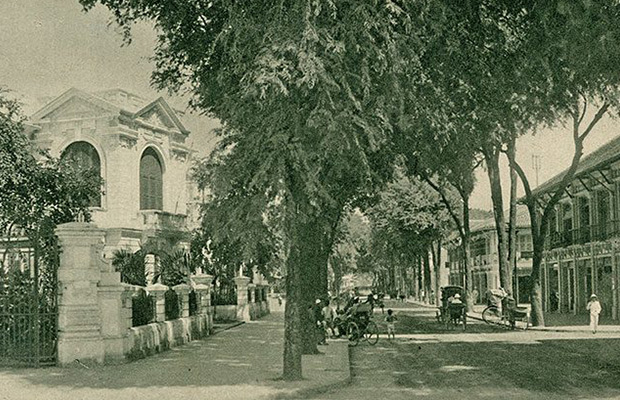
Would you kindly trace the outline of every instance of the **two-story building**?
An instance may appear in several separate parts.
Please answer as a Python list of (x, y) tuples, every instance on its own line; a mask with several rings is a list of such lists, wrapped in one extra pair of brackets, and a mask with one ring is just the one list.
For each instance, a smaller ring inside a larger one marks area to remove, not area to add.
[[(620, 251), (620, 138), (619, 136), (582, 159), (573, 180), (565, 191), (549, 222), (549, 233), (547, 237), (541, 276), (543, 287), (543, 305), (546, 312), (586, 313), (586, 305), (590, 295), (594, 292), (599, 298), (603, 308), (603, 315), (617, 319), (619, 303), (618, 295)], [(534, 190), (534, 194), (543, 198), (550, 195), (560, 182), (565, 171)]]
[(188, 178), (191, 165), (192, 151), (187, 143), (189, 132), (179, 118), (180, 111), (173, 110), (163, 98), (149, 101), (120, 89), (94, 93), (89, 93), (76, 89), (70, 89), (45, 105), (30, 118), (28, 125), (29, 138), (40, 148), (48, 150), (52, 156), (71, 159), (79, 168), (96, 168), (104, 180), (101, 196), (91, 199), (92, 220), (101, 228), (106, 229), (106, 241), (105, 254), (110, 255), (114, 250), (123, 248), (134, 251), (149, 241), (174, 241), (186, 244), (189, 230), (192, 223), (187, 217), (195, 203), (190, 194), (191, 184)]
[[(468, 265), (471, 271), (472, 282), (470, 287), (477, 292), (476, 303), (484, 303), (486, 291), (500, 287), (497, 233), (494, 218), (489, 218), (482, 220), (470, 220), (470, 227), (471, 234), (470, 243), (470, 257)], [(529, 302), (529, 282), (531, 271), (532, 245), (528, 210), (523, 206), (519, 206), (517, 212), (517, 255), (513, 273), (515, 284), (514, 291), (519, 302)], [(465, 286), (465, 274), (462, 249), (458, 235), (454, 235), (448, 246), (448, 264), (450, 272), (449, 284)]]

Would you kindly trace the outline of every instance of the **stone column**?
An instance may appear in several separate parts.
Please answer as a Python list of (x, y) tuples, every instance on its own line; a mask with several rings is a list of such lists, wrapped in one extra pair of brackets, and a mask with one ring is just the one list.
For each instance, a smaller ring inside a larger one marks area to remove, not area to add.
[(189, 317), (189, 294), (191, 290), (190, 286), (186, 284), (179, 284), (172, 288), (178, 295), (180, 299), (180, 304), (181, 308), (180, 313), (180, 317)]
[(206, 324), (207, 332), (210, 333), (213, 326), (213, 316), (211, 312), (211, 290), (213, 279), (213, 275), (201, 274), (191, 276), (195, 284), (194, 289), (196, 291), (199, 304), (199, 314), (204, 315), (206, 319)]
[(167, 286), (160, 283), (158, 283), (151, 285), (147, 286), (146, 290), (154, 296), (155, 300), (155, 313), (157, 322), (162, 322), (166, 320), (165, 313), (165, 294), (169, 289)]
[(260, 317), (258, 314), (257, 310), (258, 306), (256, 292), (256, 286), (253, 282), (248, 285), (248, 302), (249, 306), (250, 318), (251, 320), (255, 320), (259, 318)]
[(213, 280), (213, 276), (206, 274), (199, 274), (194, 276), (193, 274), (192, 279), (196, 284), (194, 288), (196, 290), (200, 304), (199, 309), (199, 313), (205, 315), (209, 314), (210, 307), (211, 303), (211, 296), (210, 298), (211, 287)]
[(102, 363), (104, 359), (104, 346), (101, 331), (102, 320), (99, 310), (97, 285), (100, 279), (100, 267), (101, 259), (98, 253), (102, 248), (105, 232), (92, 224), (81, 222), (73, 222), (57, 226), (56, 230), (62, 249), (58, 274), (59, 295), (58, 300), (58, 364), (67, 366), (78, 360), (83, 363)]
[(153, 254), (146, 254), (145, 257), (145, 266), (146, 284), (150, 286), (153, 282), (155, 274), (156, 268), (156, 262), (155, 255)]
[(99, 305), (101, 316), (101, 333), (104, 344), (105, 359), (113, 361), (123, 360), (125, 352), (125, 339), (128, 334), (128, 330), (132, 325), (131, 316), (131, 300), (129, 300), (129, 315), (127, 315), (127, 298), (126, 294), (127, 290), (120, 281), (120, 273), (111, 271), (101, 272), (101, 278), (98, 289)]
[(245, 276), (235, 277), (234, 280), (236, 284), (237, 294), (237, 320), (248, 322), (250, 321), (250, 314), (248, 300), (248, 285), (251, 279)]

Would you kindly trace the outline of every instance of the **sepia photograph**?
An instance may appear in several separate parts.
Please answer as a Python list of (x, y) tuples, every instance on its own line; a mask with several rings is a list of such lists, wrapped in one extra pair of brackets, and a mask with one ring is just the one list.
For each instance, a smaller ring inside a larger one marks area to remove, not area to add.
[(117, 400), (176, 399), (273, 400), (620, 399), (620, 1), (607, 0), (0, 0), (0, 400)]

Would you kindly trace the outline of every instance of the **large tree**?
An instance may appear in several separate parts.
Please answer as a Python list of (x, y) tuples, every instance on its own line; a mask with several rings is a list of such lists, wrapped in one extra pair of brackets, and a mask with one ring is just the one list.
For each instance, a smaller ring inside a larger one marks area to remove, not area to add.
[[(525, 202), (529, 210), (533, 241), (532, 298), (532, 322), (536, 325), (544, 325), (542, 303), (541, 270), (545, 240), (549, 232), (549, 225), (557, 204), (576, 174), (583, 151), (584, 142), (605, 114), (618, 109), (620, 76), (617, 66), (620, 61), (620, 4), (614, 1), (599, 0), (584, 2), (553, 1), (530, 9), (528, 17), (524, 22), (524, 36), (523, 57), (530, 50), (533, 57), (525, 76), (531, 77), (542, 76), (530, 97), (533, 101), (542, 102), (548, 109), (545, 119), (538, 118), (550, 127), (558, 123), (566, 124), (575, 145), (569, 168), (557, 178), (547, 192), (534, 192), (526, 175), (514, 156), (508, 153), (511, 164), (517, 171), (525, 190)], [(592, 107), (593, 111), (588, 113), (588, 107)]]
[(157, 68), (152, 80), (157, 87), (191, 92), (193, 106), (220, 119), (223, 123), (222, 138), (227, 150), (220, 161), (235, 179), (230, 186), (232, 199), (242, 211), (231, 217), (248, 215), (249, 209), (264, 210), (277, 194), (281, 198), (282, 230), (285, 240), (287, 296), (285, 331), (284, 376), (288, 379), (301, 379), (301, 321), (311, 297), (326, 291), (326, 271), (335, 231), (344, 207), (368, 193), (392, 171), (382, 166), (392, 161), (384, 152), (391, 130), (391, 117), (398, 112), (399, 81), (405, 79), (415, 82), (415, 46), (397, 38), (411, 27), (410, 17), (392, 3), (350, 1), (335, 3), (329, 1), (257, 2), (165, 1), (140, 0), (131, 2), (80, 0), (87, 9), (100, 2), (111, 9), (121, 26), (128, 28), (137, 20), (153, 21), (159, 34), (155, 57)]

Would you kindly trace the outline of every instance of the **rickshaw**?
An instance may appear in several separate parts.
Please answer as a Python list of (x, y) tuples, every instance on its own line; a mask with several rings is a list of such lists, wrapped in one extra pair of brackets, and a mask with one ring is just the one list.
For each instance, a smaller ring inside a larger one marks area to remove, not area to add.
[(483, 310), (482, 315), (483, 320), (488, 324), (501, 325), (505, 325), (513, 330), (517, 328), (524, 330), (528, 329), (529, 325), (529, 312), (527, 308), (517, 306), (515, 299), (507, 293), (501, 289), (490, 289), (487, 294), (487, 307)]
[(446, 286), (441, 288), (440, 297), (441, 303), (436, 313), (436, 317), (439, 323), (445, 324), (446, 329), (454, 328), (461, 323), (464, 331), (466, 329), (467, 317), (467, 308), (464, 289), (460, 286)]
[(371, 319), (373, 314), (373, 302), (365, 302), (354, 304), (344, 312), (339, 314), (336, 318), (335, 324), (338, 329), (339, 335), (346, 334), (349, 341), (349, 345), (356, 346), (361, 338), (365, 340), (372, 345), (377, 344), (378, 338), (378, 328), (376, 323)]

